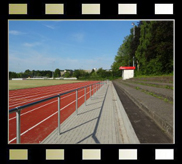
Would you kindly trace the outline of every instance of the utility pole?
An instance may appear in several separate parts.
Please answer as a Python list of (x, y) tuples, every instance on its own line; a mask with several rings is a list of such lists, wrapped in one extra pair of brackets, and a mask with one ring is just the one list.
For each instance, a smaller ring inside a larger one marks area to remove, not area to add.
[(52, 70), (53, 70), (52, 73), (52, 79), (54, 75), (53, 76), (54, 68), (55, 61), (53, 61)]
[(135, 23), (132, 23), (133, 27), (133, 40), (135, 37)]
[[(133, 40), (135, 37), (135, 23), (132, 22), (133, 28)], [(134, 55), (133, 57), (133, 68), (134, 66)]]

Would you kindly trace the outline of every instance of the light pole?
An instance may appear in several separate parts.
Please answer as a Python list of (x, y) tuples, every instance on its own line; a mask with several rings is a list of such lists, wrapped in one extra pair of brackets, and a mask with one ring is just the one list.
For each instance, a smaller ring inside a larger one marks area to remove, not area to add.
[(133, 28), (133, 40), (135, 37), (135, 23), (132, 22)]
[(52, 73), (52, 79), (54, 75), (53, 76), (54, 69), (54, 65), (55, 61), (53, 61), (52, 70), (53, 70)]
[[(132, 22), (133, 28), (133, 40), (135, 37), (135, 23)], [(133, 68), (134, 66), (134, 55), (133, 57)]]

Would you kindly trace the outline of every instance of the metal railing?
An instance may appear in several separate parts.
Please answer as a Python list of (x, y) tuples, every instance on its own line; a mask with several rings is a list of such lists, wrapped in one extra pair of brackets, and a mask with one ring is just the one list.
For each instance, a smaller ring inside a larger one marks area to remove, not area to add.
[[(90, 87), (90, 97), (92, 96), (91, 92), (92, 90), (92, 86), (96, 85), (93, 89), (93, 94), (96, 93), (98, 90), (102, 85), (107, 83), (107, 81), (103, 81), (101, 82), (100, 82), (88, 85), (78, 88), (62, 93), (58, 94), (54, 96), (43, 99), (38, 101), (21, 106), (19, 106), (9, 110), (9, 114), (12, 113), (16, 112), (16, 143), (20, 143), (21, 142), (20, 133), (21, 135), (20, 129), (20, 125), (21, 121), (20, 116), (22, 108), (23, 109), (40, 103), (43, 102), (53, 99), (57, 97), (58, 97), (58, 134), (60, 134), (60, 108), (61, 96), (72, 92), (76, 91), (76, 98), (75, 96), (76, 101), (76, 105), (75, 107), (77, 115), (78, 113), (78, 90), (85, 88), (84, 89), (84, 101), (86, 106), (86, 88), (89, 87)], [(98, 86), (99, 84), (99, 87)], [(95, 92), (94, 91), (95, 89)]]

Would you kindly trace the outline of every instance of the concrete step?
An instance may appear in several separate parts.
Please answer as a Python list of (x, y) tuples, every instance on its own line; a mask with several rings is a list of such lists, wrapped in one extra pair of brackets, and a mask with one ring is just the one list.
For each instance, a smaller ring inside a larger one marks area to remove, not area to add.
[(130, 78), (132, 79), (127, 79), (126, 81), (135, 83), (139, 83), (143, 85), (147, 85), (151, 86), (164, 88), (169, 89), (171, 89), (173, 87), (173, 83), (169, 83), (159, 82), (150, 81), (146, 81), (142, 80), (144, 81), (138, 79), (138, 80), (134, 78)]
[(132, 78), (132, 79), (140, 81), (154, 82), (167, 83), (171, 83), (172, 85), (173, 81), (173, 76), (154, 76), (152, 77), (136, 77)]
[(139, 90), (135, 89), (135, 88), (124, 84), (119, 81), (115, 81), (114, 83), (119, 87), (120, 87), (123, 92), (141, 109), (151, 118), (155, 121), (158, 126), (165, 131), (167, 135), (171, 138), (173, 138), (173, 120), (174, 112), (173, 105), (169, 103), (167, 103), (157, 98), (142, 92)]
[(173, 100), (173, 90), (170, 89), (160, 88), (152, 86), (148, 86), (135, 83), (132, 82), (127, 80), (120, 80), (119, 82), (127, 85), (136, 89), (138, 89), (149, 92), (149, 93), (153, 93), (158, 96), (168, 100), (172, 102)]

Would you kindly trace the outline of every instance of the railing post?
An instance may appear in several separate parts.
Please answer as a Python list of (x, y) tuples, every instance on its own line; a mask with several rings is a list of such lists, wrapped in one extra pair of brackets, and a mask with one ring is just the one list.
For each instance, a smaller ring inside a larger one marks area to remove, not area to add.
[[(94, 91), (95, 89), (94, 94), (96, 91), (96, 86), (94, 86)], [(95, 83), (95, 85), (96, 85), (96, 84)]]
[(91, 84), (90, 86), (90, 99), (91, 97)]
[(76, 90), (76, 112), (78, 116), (78, 108), (77, 110), (78, 106), (78, 90)]
[(60, 95), (58, 95), (58, 135), (60, 135)]
[(20, 112), (19, 108), (16, 112), (16, 140), (18, 145), (21, 141), (20, 134), (21, 129), (20, 128)]
[(86, 87), (84, 87), (84, 88), (85, 96), (84, 94), (85, 106), (86, 104)]

